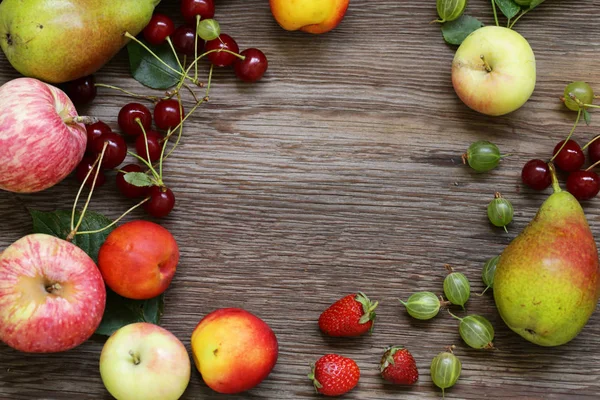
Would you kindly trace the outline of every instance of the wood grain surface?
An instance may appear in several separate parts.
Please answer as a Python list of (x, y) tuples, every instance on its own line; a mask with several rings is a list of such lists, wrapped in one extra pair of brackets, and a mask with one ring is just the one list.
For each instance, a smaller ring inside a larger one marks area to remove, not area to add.
[[(218, 70), (213, 79), (210, 102), (202, 106), (187, 124), (181, 145), (165, 165), (166, 182), (176, 194), (176, 210), (159, 222), (173, 233), (182, 251), (175, 279), (166, 294), (165, 314), (160, 324), (174, 333), (190, 349), (190, 333), (203, 316), (220, 307), (242, 307), (264, 319), (274, 329), (280, 344), (279, 362), (267, 380), (248, 392), (233, 396), (220, 395), (208, 389), (195, 369), (184, 399), (317, 399), (307, 377), (310, 363), (332, 351), (355, 359), (363, 372), (358, 386), (345, 399), (437, 399), (442, 393), (431, 382), (428, 369), (433, 356), (453, 343), (464, 367), (458, 384), (445, 392), (448, 399), (592, 399), (600, 397), (600, 314), (596, 312), (578, 337), (562, 347), (544, 348), (526, 342), (507, 328), (496, 311), (491, 293), (470, 298), (466, 312), (486, 315), (496, 328), (496, 352), (470, 350), (458, 336), (458, 323), (444, 311), (426, 323), (409, 318), (397, 299), (425, 289), (441, 294), (446, 263), (469, 276), (474, 292), (482, 292), (481, 269), (487, 259), (498, 254), (527, 224), (550, 191), (534, 192), (520, 184), (520, 169), (528, 159), (549, 157), (555, 144), (567, 135), (575, 116), (558, 101), (567, 82), (584, 79), (600, 92), (600, 73), (598, 68), (600, 1), (549, 0), (514, 26), (529, 42), (537, 55), (537, 87), (528, 104), (508, 116), (490, 118), (471, 111), (458, 99), (451, 85), (450, 66), (456, 47), (445, 45), (438, 25), (428, 23), (436, 17), (435, 1), (353, 0), (342, 24), (332, 32), (318, 36), (282, 30), (273, 20), (267, 0), (219, 0), (216, 15), (224, 32), (236, 38), (241, 48), (260, 47), (269, 57), (269, 70), (260, 84), (241, 84), (230, 69)], [(22, 354), (0, 344), (0, 399), (109, 399), (98, 372), (98, 360), (105, 338), (96, 336), (72, 351), (49, 355)], [(49, 190), (24, 196), (0, 191), (0, 249), (32, 231), (27, 208), (46, 210), (71, 208), (78, 186), (73, 175)], [(360, 290), (380, 302), (374, 334), (347, 340), (324, 337), (316, 326), (319, 314), (338, 297)], [(389, 385), (378, 376), (378, 364), (386, 345), (401, 344), (411, 349), (420, 370), (419, 383), (409, 388)], [(489, 139), (510, 155), (491, 173), (474, 174), (459, 158), (473, 140)], [(125, 50), (96, 74), (97, 81), (148, 94), (157, 94), (131, 79)], [(97, 116), (117, 130), (117, 113), (130, 98), (103, 88), (92, 105), (80, 109), (81, 114)], [(114, 219), (133, 204), (117, 193), (113, 173), (92, 200), (91, 209)], [(515, 217), (507, 232), (489, 225), (485, 208), (497, 190), (514, 203)], [(490, 1), (472, 0), (466, 12), (492, 25)], [(600, 199), (583, 202), (594, 235), (600, 235)], [(582, 145), (599, 132), (595, 115), (591, 126), (580, 125), (575, 136)], [(0, 55), (0, 85), (19, 76)], [(165, 0), (157, 9), (180, 21), (177, 0)], [(124, 219), (149, 218), (137, 210)], [(194, 102), (188, 95), (184, 105), (189, 109)]]

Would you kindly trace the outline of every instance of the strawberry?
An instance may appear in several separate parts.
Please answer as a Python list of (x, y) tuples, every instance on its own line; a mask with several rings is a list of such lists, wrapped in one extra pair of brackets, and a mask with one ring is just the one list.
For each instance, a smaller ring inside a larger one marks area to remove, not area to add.
[(379, 302), (371, 302), (364, 293), (360, 292), (357, 294), (350, 294), (338, 300), (325, 310), (319, 317), (319, 327), (322, 332), (330, 336), (357, 336), (372, 330), (376, 315), (374, 311)]
[(317, 392), (327, 396), (338, 396), (348, 392), (354, 388), (358, 383), (360, 376), (360, 371), (358, 366), (354, 360), (335, 354), (326, 354), (319, 359), (312, 367), (311, 373), (308, 376), (312, 381)]
[(387, 348), (382, 358), (380, 368), (381, 376), (386, 380), (398, 384), (413, 385), (418, 379), (418, 370), (414, 359), (410, 352), (401, 346), (392, 346)]

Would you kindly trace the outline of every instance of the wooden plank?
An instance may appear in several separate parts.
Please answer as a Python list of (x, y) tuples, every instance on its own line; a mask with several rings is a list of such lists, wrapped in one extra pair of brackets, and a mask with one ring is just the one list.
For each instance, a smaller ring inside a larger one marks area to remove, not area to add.
[[(597, 71), (599, 2), (548, 1), (515, 25), (533, 46), (538, 64), (538, 87), (528, 104), (509, 116), (490, 118), (472, 112), (457, 99), (450, 82), (450, 65), (455, 48), (444, 43), (437, 25), (428, 23), (436, 17), (433, 2), (379, 0), (352, 4), (341, 26), (324, 36), (282, 31), (272, 19), (267, 1), (217, 3), (217, 16), (224, 31), (237, 39), (241, 48), (259, 47), (269, 56), (269, 70), (263, 81), (254, 85), (239, 84), (230, 70), (218, 70), (214, 77), (210, 101), (191, 119), (179, 149), (166, 164), (166, 183), (174, 190), (178, 204), (170, 216), (160, 221), (177, 239), (183, 255), (175, 278), (167, 293), (166, 313), (161, 324), (179, 337), (190, 351), (190, 334), (200, 318), (215, 308), (237, 306), (259, 315), (273, 327), (280, 344), (280, 357), (272, 374), (257, 388), (229, 399), (278, 399), (313, 398), (313, 390), (306, 377), (310, 363), (329, 351), (354, 357), (363, 372), (359, 386), (344, 398), (352, 399), (439, 398), (442, 392), (432, 385), (428, 371), (430, 360), (447, 345), (455, 344), (464, 369), (458, 384), (447, 392), (447, 398), (474, 399), (549, 399), (598, 398), (600, 366), (595, 349), (600, 343), (600, 318), (596, 313), (581, 334), (568, 345), (550, 349), (531, 345), (509, 330), (497, 314), (491, 294), (471, 298), (466, 311), (487, 316), (496, 328), (496, 352), (481, 352), (467, 348), (458, 336), (457, 322), (444, 312), (428, 323), (412, 320), (396, 300), (423, 289), (441, 293), (446, 262), (468, 275), (475, 292), (482, 292), (481, 268), (486, 259), (498, 253), (529, 221), (549, 192), (535, 193), (520, 184), (520, 168), (531, 158), (548, 158), (555, 144), (567, 135), (575, 117), (557, 101), (568, 81), (583, 80), (600, 89), (600, 75)], [(0, 399), (110, 399), (101, 382), (97, 366), (104, 339), (94, 338), (69, 353), (29, 356), (0, 345)], [(32, 230), (27, 208), (47, 210), (71, 207), (78, 185), (73, 176), (56, 186), (39, 194), (20, 195), (0, 191), (0, 249)], [(320, 334), (316, 322), (320, 312), (338, 297), (360, 289), (380, 302), (374, 335), (350, 339), (330, 339)], [(421, 374), (418, 384), (409, 388), (396, 387), (382, 381), (376, 369), (385, 345), (404, 344), (414, 354)], [(476, 139), (490, 139), (511, 155), (495, 171), (478, 176), (460, 163), (460, 155)], [(513, 202), (516, 216), (507, 233), (489, 225), (484, 208), (498, 190)], [(133, 204), (116, 193), (113, 174), (92, 201), (92, 209), (114, 219)], [(100, 117), (116, 130), (118, 109), (130, 100), (109, 90), (101, 90), (97, 100), (80, 112)], [(152, 94), (128, 75), (126, 55), (124, 51), (97, 74), (97, 81)], [(195, 370), (184, 399), (223, 399), (205, 386)], [(583, 203), (594, 234), (600, 233), (600, 211), (596, 199)], [(489, 1), (472, 1), (467, 12), (492, 24)], [(597, 134), (596, 123), (577, 129), (576, 138), (583, 144)], [(0, 84), (19, 76), (0, 56)], [(164, 2), (158, 9), (181, 20), (177, 14), (178, 2)], [(136, 211), (125, 219), (146, 218), (145, 213)]]

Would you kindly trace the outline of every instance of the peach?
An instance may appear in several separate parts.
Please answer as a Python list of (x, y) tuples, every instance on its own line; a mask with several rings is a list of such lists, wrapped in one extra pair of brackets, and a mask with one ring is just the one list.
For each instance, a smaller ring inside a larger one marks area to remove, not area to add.
[(319, 34), (327, 32), (335, 28), (343, 19), (349, 4), (349, 0), (270, 0), (270, 5), (271, 11), (276, 21), (284, 29), (290, 31), (300, 30), (308, 33)]
[(271, 329), (263, 320), (251, 313), (239, 308), (222, 308), (214, 311), (205, 316), (194, 329), (191, 339), (192, 352), (195, 365), (207, 386), (220, 393), (231, 394), (242, 392), (251, 389), (263, 381), (270, 373), (276, 364), (278, 356), (278, 342), (274, 333)]
[(111, 232), (99, 250), (98, 259), (98, 266), (108, 287), (121, 296), (133, 299), (147, 299), (158, 296), (166, 290), (174, 277), (179, 259), (179, 251), (177, 243), (171, 233), (165, 228), (153, 222), (141, 220), (136, 220), (121, 225)]

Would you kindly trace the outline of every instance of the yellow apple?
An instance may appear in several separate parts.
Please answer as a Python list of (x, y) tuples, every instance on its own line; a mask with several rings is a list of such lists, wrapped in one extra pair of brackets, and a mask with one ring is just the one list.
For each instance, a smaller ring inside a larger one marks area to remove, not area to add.
[(275, 334), (264, 321), (253, 314), (240, 308), (225, 308), (213, 311), (202, 319), (194, 330), (191, 339), (192, 353), (195, 365), (207, 386), (220, 393), (232, 394), (242, 392), (253, 388), (265, 379), (275, 366), (278, 356), (278, 344)]
[(452, 81), (454, 89), (461, 100), (469, 107), (474, 110), (487, 115), (496, 116), (507, 114), (520, 108), (530, 97), (534, 90), (536, 82), (536, 63), (533, 51), (526, 39), (514, 30), (502, 27), (492, 26), (487, 26), (478, 29), (469, 35), (458, 48), (452, 64)]
[(328, 32), (336, 27), (342, 20), (348, 7), (349, 0), (270, 0), (270, 5), (271, 11), (275, 19), (283, 29), (291, 31), (299, 30), (310, 33), (317, 34)]

